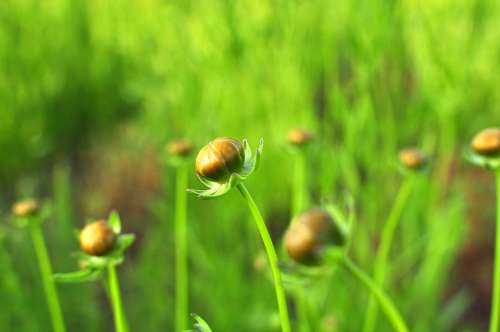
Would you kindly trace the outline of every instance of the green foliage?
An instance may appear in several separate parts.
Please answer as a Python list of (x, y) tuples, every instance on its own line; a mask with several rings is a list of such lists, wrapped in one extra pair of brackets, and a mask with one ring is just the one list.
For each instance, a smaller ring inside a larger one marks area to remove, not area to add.
[[(181, 0), (110, 1), (94, 0), (0, 0), (0, 207), (5, 213), (12, 198), (25, 192), (55, 195), (56, 219), (43, 225), (55, 271), (65, 270), (77, 245), (70, 232), (81, 225), (76, 217), (84, 199), (80, 181), (90, 166), (87, 147), (126, 146), (127, 157), (143, 160), (145, 150), (161, 152), (166, 141), (185, 136), (200, 146), (217, 136), (266, 140), (266, 149), (259, 171), (247, 179), (277, 246), (289, 220), (291, 159), (285, 136), (291, 127), (308, 127), (318, 139), (304, 152), (311, 205), (320, 205), (323, 199), (337, 204), (347, 193), (355, 202), (356, 223), (351, 230), (350, 256), (366, 271), (371, 271), (379, 232), (401, 181), (397, 167), (397, 150), (415, 144), (432, 153), (426, 179), (421, 180), (404, 209), (390, 255), (387, 290), (413, 331), (482, 331), (462, 315), (479, 297), (465, 286), (456, 293), (449, 280), (461, 280), (455, 267), (465, 240), (470, 213), (479, 211), (489, 221), (490, 201), (469, 203), (465, 198), (476, 177), (465, 176), (461, 149), (478, 130), (500, 124), (500, 77), (495, 70), (500, 67), (500, 3), (494, 0), (358, 1), (215, 0), (192, 2)], [(201, 313), (217, 331), (266, 332), (277, 331), (275, 299), (267, 271), (254, 270), (254, 260), (261, 247), (240, 197), (230, 192), (216, 202), (200, 202), (191, 196), (188, 202), (190, 269), (190, 310)], [(135, 224), (125, 217), (124, 230), (139, 229), (137, 245), (133, 248), (119, 272), (131, 331), (171, 331), (173, 326), (173, 255), (171, 170), (164, 170), (165, 190), (147, 206), (151, 213)], [(9, 305), (0, 305), (0, 330), (35, 331), (50, 327), (29, 239), (11, 229), (6, 217), (0, 257), (0, 298), (9, 300)], [(317, 332), (331, 332), (332, 320), (338, 331), (359, 331), (367, 304), (367, 294), (340, 269), (318, 285), (307, 287)], [(110, 331), (110, 321), (101, 310), (104, 296), (98, 286), (60, 284), (59, 289), (69, 331)], [(54, 171), (54, 192), (47, 187), (47, 168), (60, 158), (72, 170), (66, 174)], [(379, 319), (376, 331), (390, 330), (384, 319)], [(110, 184), (103, 181), (96, 190), (103, 194)], [(199, 183), (191, 171), (190, 188)]]

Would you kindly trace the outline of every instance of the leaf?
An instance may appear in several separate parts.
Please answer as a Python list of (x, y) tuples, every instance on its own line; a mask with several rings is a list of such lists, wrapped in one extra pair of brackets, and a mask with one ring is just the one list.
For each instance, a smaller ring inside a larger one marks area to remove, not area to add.
[(112, 252), (116, 251), (120, 253), (120, 254), (124, 252), (128, 247), (132, 245), (135, 240), (135, 235), (133, 234), (123, 234), (118, 236), (116, 240), (115, 247)]
[(191, 314), (192, 316), (196, 321), (196, 322), (194, 325), (195, 330), (193, 331), (204, 332), (213, 332), (212, 330), (205, 320), (198, 315), (196, 314)]
[(94, 281), (99, 278), (100, 274), (100, 270), (84, 269), (78, 271), (63, 273), (54, 274), (52, 277), (55, 282), (64, 283), (81, 283)]
[(118, 234), (121, 232), (121, 221), (118, 213), (114, 210), (113, 210), (108, 218), (108, 223), (115, 233)]

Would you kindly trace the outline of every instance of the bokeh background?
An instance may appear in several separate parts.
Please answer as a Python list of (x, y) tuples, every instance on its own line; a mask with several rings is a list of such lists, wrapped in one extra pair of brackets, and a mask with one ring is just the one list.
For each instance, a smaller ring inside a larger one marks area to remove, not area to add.
[[(309, 128), (317, 138), (307, 153), (310, 195), (316, 205), (326, 198), (342, 206), (349, 194), (356, 202), (357, 225), (353, 239), (352, 258), (370, 272), (381, 227), (402, 179), (396, 167), (397, 150), (408, 145), (419, 145), (433, 157), (428, 174), (423, 176), (405, 209), (391, 257), (390, 292), (414, 331), (483, 331), (488, 321), (495, 207), (494, 175), (466, 164), (461, 156), (472, 135), (483, 128), (500, 124), (500, 2), (493, 0), (349, 0), (215, 0), (195, 1), (173, 0), (2, 0), (0, 8), (0, 331), (50, 331), (50, 322), (29, 234), (11, 226), (9, 208), (16, 199), (31, 196), (52, 202), (54, 213), (44, 226), (55, 271), (72, 271), (77, 265), (72, 253), (79, 249), (72, 232), (90, 218), (101, 218), (116, 208), (122, 216), (125, 230), (139, 237), (119, 270), (126, 310), (132, 331), (173, 331), (173, 170), (166, 165), (165, 145), (172, 139), (186, 137), (199, 147), (216, 136), (247, 137), (254, 147), (260, 137), (266, 139), (262, 167), (247, 181), (278, 244), (289, 219), (292, 158), (285, 138), (290, 127)], [(216, 331), (278, 331), (274, 292), (266, 274), (254, 266), (263, 249), (242, 199), (234, 192), (220, 199), (205, 202), (189, 197), (190, 284), (191, 311), (201, 314)], [(348, 275), (337, 273), (321, 284), (329, 290), (326, 301), (316, 305), (317, 331), (360, 331), (368, 296)], [(113, 327), (110, 309), (100, 283), (58, 286), (69, 331), (110, 331)], [(378, 331), (390, 331), (383, 318), (379, 319)], [(202, 186), (191, 172), (190, 187)]]

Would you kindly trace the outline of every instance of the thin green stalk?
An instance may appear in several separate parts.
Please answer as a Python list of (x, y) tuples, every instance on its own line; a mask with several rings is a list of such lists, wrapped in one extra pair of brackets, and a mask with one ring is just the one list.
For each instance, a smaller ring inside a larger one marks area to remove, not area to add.
[(188, 329), (188, 266), (187, 243), (187, 233), (186, 214), (187, 204), (186, 200), (187, 176), (187, 169), (186, 165), (180, 165), (177, 169), (176, 184), (175, 229), (176, 267), (176, 291), (175, 320), (176, 331), (183, 331)]
[(500, 299), (500, 170), (496, 170), (497, 208), (496, 232), (495, 245), (494, 271), (493, 284), (493, 292), (491, 308), (489, 332), (498, 332), (499, 330)]
[(63, 316), (57, 292), (54, 281), (52, 279), (52, 270), (50, 260), (40, 224), (36, 224), (31, 227), (31, 235), (38, 261), (46, 297), (52, 322), (53, 330), (56, 332), (64, 332), (65, 328)]
[[(396, 198), (395, 202), (383, 227), (380, 244), (376, 255), (374, 269), (374, 282), (379, 286), (383, 288), (386, 275), (387, 263), (395, 232), (407, 200), (411, 192), (414, 182), (415, 175), (408, 175), (402, 185)], [(369, 300), (366, 316), (363, 328), (363, 332), (373, 332), (376, 324), (378, 313), (377, 303), (372, 295)]]
[(304, 295), (303, 289), (300, 289), (295, 295), (294, 293), (294, 297), (296, 308), (296, 313), (298, 325), (298, 330), (301, 332), (308, 332), (310, 331), (310, 327), (308, 317), (308, 305), (306, 299)]
[[(304, 210), (307, 205), (306, 175), (305, 160), (303, 151), (297, 151), (295, 158), (293, 179), (292, 196), (292, 205), (291, 209), (292, 217), (294, 217)], [(301, 289), (293, 295), (295, 306), (296, 321), (300, 332), (309, 332), (310, 330), (307, 312), (307, 304), (302, 294), (302, 289)]]
[(128, 327), (126, 322), (125, 315), (123, 309), (121, 296), (119, 282), (116, 271), (116, 266), (111, 263), (108, 267), (108, 278), (110, 298), (111, 300), (114, 318), (116, 332), (128, 332)]
[(236, 186), (246, 201), (255, 221), (264, 245), (273, 276), (277, 301), (281, 322), (282, 332), (291, 332), (286, 297), (281, 278), (281, 273), (278, 266), (278, 258), (271, 238), (263, 218), (251, 195), (243, 183), (240, 183)]
[(297, 151), (295, 158), (294, 169), (293, 183), (292, 204), (292, 216), (295, 216), (302, 211), (307, 204), (307, 195), (306, 184), (305, 163), (305, 159), (302, 151)]
[(393, 303), (390, 299), (374, 281), (363, 271), (358, 267), (345, 255), (340, 261), (342, 267), (343, 267), (354, 276), (369, 290), (380, 305), (382, 309), (391, 323), (395, 331), (402, 332), (409, 332), (409, 330), (401, 315)]

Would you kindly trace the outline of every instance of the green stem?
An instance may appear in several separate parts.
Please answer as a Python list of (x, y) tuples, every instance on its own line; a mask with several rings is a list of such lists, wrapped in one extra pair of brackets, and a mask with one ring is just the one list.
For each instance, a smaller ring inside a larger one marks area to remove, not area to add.
[(345, 255), (340, 261), (342, 267), (343, 267), (354, 276), (369, 290), (380, 305), (382, 309), (391, 323), (395, 331), (402, 332), (408, 332), (409, 330), (399, 312), (393, 303), (390, 299), (372, 279), (363, 271), (359, 268)]
[(294, 297), (296, 308), (296, 313), (298, 325), (298, 328), (299, 332), (308, 332), (310, 331), (310, 327), (308, 317), (308, 307), (306, 299), (304, 296), (304, 292), (301, 288), (295, 295), (294, 293)]
[(308, 199), (307, 198), (306, 182), (305, 167), (305, 161), (304, 156), (302, 151), (297, 151), (295, 158), (294, 168), (293, 185), (292, 208), (292, 215), (293, 217), (302, 211), (307, 204)]
[(36, 224), (31, 227), (31, 234), (34, 247), (37, 256), (42, 279), (47, 302), (52, 322), (53, 330), (56, 332), (64, 332), (65, 328), (63, 316), (54, 281), (52, 279), (52, 269), (47, 249), (40, 224)]
[(116, 266), (113, 264), (108, 264), (108, 276), (109, 290), (112, 306), (114, 318), (116, 332), (128, 332), (128, 329), (122, 305), (119, 282), (116, 271)]
[(177, 169), (176, 183), (175, 222), (176, 274), (176, 292), (175, 321), (176, 331), (183, 331), (188, 329), (188, 266), (187, 243), (187, 230), (186, 215), (187, 203), (186, 199), (187, 177), (187, 167), (181, 164)]
[(493, 284), (493, 292), (491, 310), (490, 319), (490, 323), (489, 332), (498, 332), (499, 330), (500, 299), (500, 170), (496, 170), (497, 208), (496, 232), (495, 245), (494, 271)]
[(291, 332), (286, 298), (281, 278), (281, 273), (278, 267), (278, 258), (271, 238), (263, 218), (251, 195), (243, 183), (240, 183), (236, 186), (246, 201), (251, 212), (255, 220), (256, 224), (264, 245), (272, 272), (280, 317), (281, 322), (282, 332)]
[[(292, 188), (292, 200), (291, 213), (292, 217), (295, 217), (304, 210), (308, 203), (307, 202), (306, 175), (305, 158), (302, 150), (296, 151), (294, 169)], [(299, 332), (310, 332), (307, 311), (307, 305), (301, 289), (293, 295), (295, 306), (296, 321), (297, 323)]]
[[(393, 206), (386, 221), (383, 226), (380, 244), (376, 255), (374, 269), (374, 282), (379, 286), (383, 288), (385, 280), (387, 267), (387, 263), (395, 232), (404, 208), (412, 189), (414, 182), (415, 175), (409, 175), (406, 178), (400, 189)], [(366, 316), (363, 328), (363, 332), (374, 332), (378, 314), (378, 310), (377, 303), (372, 295), (369, 300)]]

